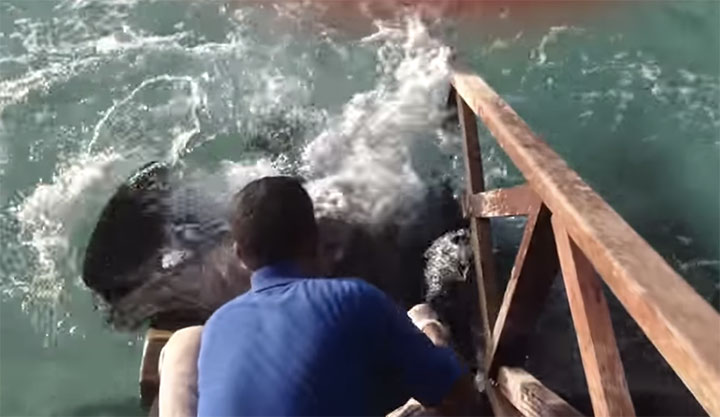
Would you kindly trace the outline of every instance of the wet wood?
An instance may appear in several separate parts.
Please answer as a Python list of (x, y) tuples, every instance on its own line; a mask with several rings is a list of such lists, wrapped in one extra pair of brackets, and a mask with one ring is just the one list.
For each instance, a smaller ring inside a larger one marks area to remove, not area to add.
[(530, 212), (531, 208), (539, 202), (539, 198), (528, 185), (520, 185), (515, 187), (492, 190), (474, 194), (467, 195), (465, 203), (466, 208), (465, 211), (469, 216), (476, 217), (483, 217), (487, 218), (494, 217), (525, 216)]
[[(479, 296), (479, 301), (485, 340), (490, 340), (492, 336), (492, 325), (495, 321), (497, 316), (499, 297), (495, 273), (495, 265), (492, 250), (492, 240), (489, 220), (480, 218), (470, 218), (471, 242), (473, 249)], [(485, 187), (482, 166), (482, 160), (475, 115), (458, 94), (457, 99), (458, 114), (462, 131), (466, 173), (467, 192), (474, 193), (484, 192)]]
[(569, 235), (586, 256), (633, 318), (711, 416), (720, 414), (720, 315), (680, 276), (599, 196), (543, 141), (533, 134), (521, 118), (480, 77), (465, 70), (456, 70), (451, 80), (456, 91), (474, 112), (478, 114), (533, 189), (556, 216), (561, 220)]
[(486, 389), (486, 393), (492, 408), (494, 416), (498, 416), (522, 417), (523, 415), (510, 401), (502, 392), (499, 387), (489, 386)]
[(158, 367), (160, 352), (174, 332), (149, 328), (146, 333), (140, 369), (140, 378), (139, 382), (140, 388), (141, 405), (145, 408), (150, 408), (158, 394), (159, 386), (159, 376)]
[(595, 416), (623, 416), (634, 415), (634, 409), (629, 392), (610, 317), (609, 309), (603, 293), (602, 285), (591, 264), (569, 237), (557, 218), (553, 218), (552, 222), (554, 228), (563, 277), (580, 350), (584, 370)]
[(552, 283), (558, 272), (559, 268), (550, 218), (551, 214), (544, 204), (536, 204), (529, 215), (522, 239), (494, 328), (489, 364), (489, 375), (493, 377), (499, 365), (516, 365), (523, 360), (527, 347), (526, 339), (539, 316)]
[(521, 368), (501, 367), (498, 372), (497, 383), (500, 389), (505, 396), (514, 407), (527, 417), (560, 416), (581, 416), (582, 414), (559, 396), (549, 389), (533, 376)]

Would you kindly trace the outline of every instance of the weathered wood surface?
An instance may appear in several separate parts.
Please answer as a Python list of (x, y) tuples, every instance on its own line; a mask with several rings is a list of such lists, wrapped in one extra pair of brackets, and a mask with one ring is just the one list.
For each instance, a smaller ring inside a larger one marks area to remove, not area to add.
[(508, 416), (513, 417), (523, 417), (523, 413), (516, 408), (504, 394), (499, 387), (489, 386), (485, 390), (495, 416), (500, 417), (504, 417)]
[(595, 416), (630, 416), (635, 414), (609, 313), (609, 309), (603, 293), (602, 285), (591, 264), (569, 237), (566, 231), (557, 218), (553, 217), (552, 222), (566, 290), (577, 337), (585, 374)]
[(146, 408), (150, 407), (158, 394), (159, 386), (159, 375), (158, 368), (160, 352), (174, 332), (149, 328), (146, 333), (141, 362), (139, 383), (140, 387), (141, 405)]
[(545, 386), (533, 376), (521, 368), (505, 367), (501, 367), (498, 372), (497, 383), (501, 391), (509, 401), (516, 408), (526, 417), (563, 416), (581, 416), (582, 414), (563, 399)]
[(531, 209), (539, 200), (537, 196), (530, 187), (525, 184), (509, 188), (498, 189), (472, 194), (466, 195), (465, 210), (469, 216), (478, 217), (502, 217), (528, 215)]
[(489, 375), (493, 377), (499, 365), (514, 365), (524, 357), (526, 346), (525, 337), (531, 332), (543, 306), (552, 283), (559, 270), (559, 266), (550, 218), (551, 214), (545, 205), (539, 203), (530, 212), (522, 239), (494, 328), (489, 364)]
[(543, 141), (533, 134), (521, 118), (480, 77), (465, 70), (456, 70), (452, 77), (452, 83), (457, 93), (482, 120), (526, 179), (528, 183), (555, 215), (559, 217), (571, 238), (583, 252), (633, 318), (711, 416), (720, 414), (720, 315), (680, 276), (599, 196)]
[[(470, 218), (471, 242), (473, 249), (476, 272), (480, 306), (485, 340), (491, 340), (492, 326), (497, 316), (499, 296), (496, 279), (494, 257), (492, 251), (492, 239), (489, 220), (480, 218)], [(483, 192), (485, 188), (482, 166), (481, 152), (478, 137), (476, 118), (472, 111), (458, 94), (457, 97), (458, 115), (462, 131), (466, 173), (467, 193), (476, 193)]]

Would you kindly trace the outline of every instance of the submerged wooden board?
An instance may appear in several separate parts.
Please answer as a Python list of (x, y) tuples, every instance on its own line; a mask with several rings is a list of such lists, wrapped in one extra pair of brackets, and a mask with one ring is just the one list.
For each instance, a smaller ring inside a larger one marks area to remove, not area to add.
[(579, 249), (571, 240), (557, 218), (553, 217), (553, 226), (569, 304), (576, 332), (585, 374), (593, 407), (595, 417), (626, 416), (635, 415), (634, 409), (628, 388), (611, 321), (609, 309), (603, 293), (602, 285), (592, 266)]
[(150, 407), (158, 394), (159, 386), (159, 375), (158, 368), (160, 352), (174, 332), (149, 328), (145, 336), (145, 340), (141, 362), (139, 383), (140, 387), (141, 405), (146, 408)]
[(720, 414), (720, 315), (703, 299), (652, 248), (543, 141), (536, 136), (508, 104), (480, 77), (465, 70), (455, 70), (452, 76), (452, 83), (457, 93), (482, 120), (526, 179), (528, 183), (555, 215), (559, 217), (571, 238), (583, 252), (633, 318), (711, 416)]
[(549, 389), (533, 376), (521, 368), (501, 367), (498, 373), (497, 382), (500, 389), (511, 404), (527, 417), (562, 416), (581, 416), (582, 414), (559, 396)]
[(525, 415), (515, 407), (505, 395), (499, 387), (489, 386), (485, 390), (495, 416), (512, 417), (522, 417)]

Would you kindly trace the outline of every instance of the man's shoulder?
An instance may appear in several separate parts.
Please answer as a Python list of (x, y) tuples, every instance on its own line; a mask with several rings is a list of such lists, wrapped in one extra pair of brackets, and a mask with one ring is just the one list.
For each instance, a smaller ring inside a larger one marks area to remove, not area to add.
[(377, 287), (359, 278), (348, 277), (328, 278), (322, 277), (324, 278), (316, 278), (305, 280), (306, 285), (311, 285), (309, 286), (326, 288), (333, 292), (336, 292), (340, 294), (355, 294), (365, 296), (373, 297), (381, 295), (382, 293)]
[(335, 302), (343, 304), (348, 307), (355, 306), (366, 313), (370, 311), (374, 314), (387, 309), (390, 304), (389, 298), (379, 289), (370, 283), (359, 278), (339, 278), (315, 278), (306, 280), (304, 284), (308, 286), (309, 293), (316, 299), (320, 298), (330, 302)]
[(211, 314), (205, 325), (206, 327), (214, 325), (218, 322), (221, 322), (227, 320), (234, 320), (236, 316), (242, 317), (248, 313), (243, 311), (246, 304), (252, 302), (253, 294), (250, 290), (233, 298), (221, 306)]

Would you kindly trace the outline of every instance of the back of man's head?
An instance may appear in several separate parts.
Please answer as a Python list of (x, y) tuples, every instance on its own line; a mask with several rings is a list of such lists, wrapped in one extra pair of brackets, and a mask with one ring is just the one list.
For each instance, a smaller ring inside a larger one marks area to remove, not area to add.
[(313, 203), (298, 179), (290, 177), (278, 176), (258, 179), (245, 186), (234, 198), (235, 210), (232, 221), (232, 231), (238, 255), (249, 269), (253, 270), (282, 261), (301, 261), (315, 256), (317, 241), (317, 226), (314, 215)]

